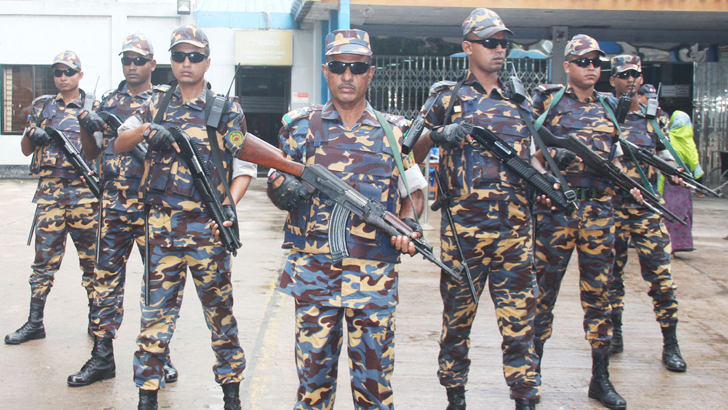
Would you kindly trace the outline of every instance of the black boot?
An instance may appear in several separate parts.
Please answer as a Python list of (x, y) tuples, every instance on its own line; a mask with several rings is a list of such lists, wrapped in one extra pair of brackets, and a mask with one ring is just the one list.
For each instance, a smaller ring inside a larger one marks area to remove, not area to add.
[(115, 377), (115, 363), (113, 351), (113, 341), (109, 338), (94, 337), (94, 346), (91, 354), (91, 358), (84, 364), (80, 371), (69, 376), (67, 380), (67, 384), (72, 387), (77, 387), (89, 385), (97, 381), (109, 379)]
[(224, 410), (242, 410), (242, 407), (239, 395), (239, 383), (230, 383), (221, 385), (224, 395)]
[(676, 326), (670, 326), (661, 328), (664, 342), (662, 357), (663, 362), (667, 369), (674, 372), (685, 372), (687, 368), (686, 362), (682, 358), (676, 336)]
[(622, 317), (621, 313), (615, 313), (613, 312), (611, 317), (613, 325), (613, 335), (611, 340), (610, 351), (610, 355), (620, 353), (622, 353), (624, 349), (622, 327)]
[(167, 360), (163, 368), (165, 380), (166, 383), (173, 383), (177, 381), (178, 379), (178, 372), (176, 368), (174, 366), (169, 358), (167, 358)]
[(598, 400), (606, 407), (613, 410), (622, 410), (626, 409), (626, 402), (616, 391), (609, 378), (608, 368), (609, 364), (609, 355), (603, 354), (592, 352), (593, 365), (592, 370), (592, 376), (587, 397)]
[(139, 389), (139, 401), (137, 410), (158, 410), (157, 394), (158, 390), (145, 390)]
[(515, 410), (535, 410), (537, 401), (536, 400), (520, 399), (515, 399)]
[(466, 410), (465, 394), (465, 390), (464, 386), (454, 386), (446, 389), (448, 400), (448, 406), (446, 410)]
[(28, 321), (20, 328), (13, 333), (6, 335), (4, 340), (6, 344), (10, 344), (14, 345), (37, 339), (42, 339), (46, 337), (45, 329), (43, 323), (43, 317), (45, 301), (40, 299), (31, 299), (30, 306), (30, 311)]

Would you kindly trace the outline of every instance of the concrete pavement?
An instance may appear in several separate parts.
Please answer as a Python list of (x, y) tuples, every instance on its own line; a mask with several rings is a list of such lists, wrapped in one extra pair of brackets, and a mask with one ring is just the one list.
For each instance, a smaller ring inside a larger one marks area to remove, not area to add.
[[(728, 363), (728, 249), (728, 200), (695, 199), (695, 252), (677, 254), (673, 267), (680, 305), (679, 341), (689, 369), (685, 374), (670, 373), (661, 364), (661, 336), (643, 281), (639, 275), (636, 255), (632, 249), (626, 273), (625, 352), (612, 359), (611, 378), (631, 409), (725, 409), (726, 378)], [(128, 267), (126, 316), (114, 345), (118, 377), (83, 388), (68, 388), (65, 377), (77, 371), (89, 357), (93, 341), (86, 334), (87, 308), (75, 249), (70, 245), (47, 304), (45, 319), (47, 338), (17, 346), (0, 344), (0, 409), (136, 409), (137, 391), (132, 380), (132, 357), (139, 326), (139, 289), (143, 267), (135, 250)], [(235, 311), (248, 363), (241, 392), (245, 410), (291, 410), (297, 390), (293, 344), (293, 300), (275, 290), (285, 253), (280, 247), (285, 213), (274, 208), (265, 197), (263, 180), (258, 180), (238, 207), (243, 246), (233, 265)], [(400, 303), (397, 313), (396, 363), (393, 379), (397, 409), (443, 410), (446, 406), (445, 392), (436, 377), (441, 305), (438, 288), (439, 270), (419, 257), (405, 257), (401, 270)], [(543, 363), (543, 398), (537, 409), (604, 409), (601, 405), (586, 397), (591, 365), (589, 348), (582, 330), (582, 311), (579, 303), (576, 261), (572, 259), (556, 309), (554, 335), (546, 345)], [(1, 180), (0, 189), (0, 256), (3, 284), (0, 288), (0, 337), (15, 330), (26, 320), (29, 301), (28, 279), (34, 251), (25, 245), (34, 209), (31, 203), (35, 180)], [(213, 379), (210, 339), (193, 286), (190, 281), (171, 348), (173, 361), (180, 371), (180, 380), (160, 392), (160, 409), (222, 409), (222, 391)], [(502, 374), (500, 340), (490, 299), (484, 294), (472, 336), (471, 354), (472, 364), (467, 395), (469, 409), (513, 409)], [(336, 410), (353, 410), (346, 355), (342, 355)], [(437, 229), (426, 231), (426, 239), (437, 248)], [(429, 224), (439, 227), (439, 213), (429, 213)]]

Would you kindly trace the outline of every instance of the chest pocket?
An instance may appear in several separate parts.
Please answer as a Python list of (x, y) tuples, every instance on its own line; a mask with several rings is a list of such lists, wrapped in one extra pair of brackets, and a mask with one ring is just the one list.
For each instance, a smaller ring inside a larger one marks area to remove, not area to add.
[[(332, 128), (330, 134), (323, 138), (314, 138), (311, 143), (314, 150), (314, 162), (322, 165), (342, 178), (346, 183), (369, 199), (383, 204), (390, 210), (395, 209), (396, 196), (391, 188), (397, 184), (397, 178), (392, 175), (395, 166), (392, 150), (379, 135), (378, 128), (373, 130), (369, 138), (351, 137)], [(331, 212), (334, 208), (326, 196), (320, 195), (315, 199), (308, 216), (308, 237), (314, 239), (327, 238)], [(349, 224), (349, 239), (355, 243), (379, 246), (384, 239), (382, 234), (355, 215), (350, 215)]]

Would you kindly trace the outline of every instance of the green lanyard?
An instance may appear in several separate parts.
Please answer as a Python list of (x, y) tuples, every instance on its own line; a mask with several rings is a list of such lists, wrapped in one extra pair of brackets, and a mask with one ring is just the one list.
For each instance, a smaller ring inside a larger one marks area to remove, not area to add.
[(397, 141), (394, 136), (392, 129), (382, 114), (378, 110), (373, 110), (376, 117), (384, 131), (388, 139), (394, 155), (395, 162), (400, 173), (400, 177), (403, 182), (407, 192), (407, 196), (412, 204), (416, 222), (419, 224), (418, 216), (411, 197), (403, 164), (402, 158)]
[[(646, 187), (651, 194), (655, 195), (655, 192), (653, 188), (636, 159), (632, 151), (628, 146), (624, 145), (623, 148), (626, 149), (636, 166), (644, 186)], [(621, 137), (624, 138), (623, 134), (614, 114), (610, 107), (606, 103), (601, 95), (599, 95), (599, 99), (606, 112), (607, 112), (610, 118), (618, 132)]]
[(565, 86), (555, 94), (551, 102), (545, 112), (541, 114), (534, 124), (535, 130), (539, 130), (544, 122), (551, 108), (558, 104), (565, 93), (566, 88)]
[[(689, 170), (684, 163), (680, 157), (677, 153), (667, 137), (665, 136), (655, 118), (649, 119), (649, 121), (658, 137), (672, 155), (677, 165), (687, 171)], [(643, 113), (646, 113), (646, 110), (644, 106), (640, 105)]]

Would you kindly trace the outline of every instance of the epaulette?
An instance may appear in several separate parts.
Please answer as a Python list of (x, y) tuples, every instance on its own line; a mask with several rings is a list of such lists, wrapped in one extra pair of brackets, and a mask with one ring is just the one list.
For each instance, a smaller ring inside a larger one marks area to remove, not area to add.
[(168, 91), (170, 87), (170, 85), (168, 84), (161, 84), (157, 85), (154, 85), (152, 88), (153, 92), (159, 92), (163, 93)]
[(457, 83), (453, 81), (449, 81), (445, 80), (446, 81), (440, 81), (435, 83), (430, 87), (429, 92), (430, 95), (434, 94), (439, 93), (446, 90), (452, 89)]
[(565, 87), (561, 84), (541, 84), (535, 88), (535, 91), (541, 94), (550, 94), (555, 92)]
[(117, 91), (117, 89), (111, 89), (103, 93), (101, 97), (101, 101), (102, 101), (106, 99), (113, 93)]
[(308, 118), (313, 111), (317, 110), (321, 110), (322, 106), (308, 106), (287, 112), (282, 119), (282, 123), (284, 127), (287, 127), (294, 122), (299, 120), (303, 118)]
[(55, 95), (41, 95), (33, 100), (32, 102), (32, 106), (39, 106), (43, 104), (46, 100), (55, 98)]

